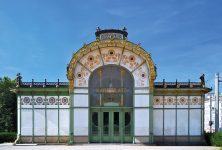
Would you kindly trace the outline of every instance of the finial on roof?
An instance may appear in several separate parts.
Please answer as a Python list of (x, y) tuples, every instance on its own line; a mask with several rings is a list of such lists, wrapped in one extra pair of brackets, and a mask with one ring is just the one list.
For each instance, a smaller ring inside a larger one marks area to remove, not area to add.
[(96, 30), (97, 31), (101, 31), (100, 27), (98, 26)]
[(200, 77), (202, 87), (203, 86), (204, 88), (205, 84), (205, 75), (203, 73)]

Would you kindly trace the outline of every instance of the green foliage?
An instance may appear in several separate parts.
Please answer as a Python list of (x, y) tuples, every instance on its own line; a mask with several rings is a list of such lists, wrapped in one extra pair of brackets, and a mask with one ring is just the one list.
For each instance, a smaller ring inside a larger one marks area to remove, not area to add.
[(218, 133), (214, 133), (211, 137), (211, 142), (213, 146), (222, 146), (222, 132), (216, 132)]
[(16, 94), (10, 91), (11, 89), (15, 89), (16, 83), (16, 81), (11, 79), (7, 77), (2, 77), (4, 78), (0, 78), (0, 132), (9, 132), (16, 131), (17, 121), (17, 102)]
[(222, 132), (219, 132), (211, 133), (208, 132), (204, 134), (207, 145), (214, 146), (222, 146)]
[(0, 143), (9, 142), (14, 142), (16, 140), (16, 136), (17, 136), (15, 132), (0, 132)]

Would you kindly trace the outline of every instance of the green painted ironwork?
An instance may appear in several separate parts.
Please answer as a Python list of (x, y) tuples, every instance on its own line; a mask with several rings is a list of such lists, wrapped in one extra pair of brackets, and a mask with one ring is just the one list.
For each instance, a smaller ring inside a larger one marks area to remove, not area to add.
[(149, 100), (149, 143), (152, 144), (154, 140), (153, 137), (154, 136), (153, 133), (153, 93), (150, 93)]
[[(133, 141), (132, 129), (133, 119), (133, 109), (131, 108), (121, 108), (123, 107), (116, 108), (108, 107), (110, 108), (105, 107), (107, 108), (91, 108), (90, 121), (90, 126), (89, 131), (90, 129), (90, 142), (100, 142), (119, 143), (132, 143)], [(127, 133), (125, 129), (126, 128), (125, 123), (126, 118), (124, 117), (125, 113), (129, 113), (130, 115), (130, 121), (128, 125), (130, 131)]]
[(70, 109), (69, 107), (70, 113), (70, 124), (69, 128), (70, 126), (69, 131), (69, 140), (68, 144), (70, 145), (74, 144), (74, 132), (73, 134), (74, 130), (74, 126), (73, 125), (74, 121), (74, 117), (73, 119), (74, 115), (73, 104), (74, 97), (74, 93), (72, 93), (74, 92), (70, 93)]
[(45, 103), (45, 145), (47, 142), (47, 103), (46, 102), (47, 98), (46, 97), (47, 97), (45, 93), (45, 100), (44, 99)]
[(34, 122), (35, 124), (34, 119), (35, 119), (34, 114), (34, 101), (33, 100), (34, 100), (33, 96), (34, 97), (32, 92), (32, 142), (33, 144), (34, 142), (34, 129), (35, 127)]

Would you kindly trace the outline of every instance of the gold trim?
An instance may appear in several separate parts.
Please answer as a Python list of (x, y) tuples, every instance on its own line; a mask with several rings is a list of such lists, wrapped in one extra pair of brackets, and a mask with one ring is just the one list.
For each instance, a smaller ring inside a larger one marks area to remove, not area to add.
[(146, 61), (148, 68), (149, 66), (149, 71), (150, 75), (149, 76), (149, 80), (150, 92), (154, 93), (153, 92), (154, 88), (154, 81), (156, 78), (156, 68), (151, 57), (149, 53), (147, 52), (141, 47), (140, 46), (128, 41), (124, 40), (107, 40), (99, 41), (101, 40), (97, 40), (89, 44), (85, 45), (81, 48), (75, 53), (74, 53), (70, 62), (69, 65), (67, 72), (67, 77), (70, 83), (70, 85), (69, 89), (72, 90), (73, 90), (74, 86), (74, 68), (75, 68), (77, 63), (82, 57), (90, 52), (98, 49), (99, 48), (103, 48), (113, 46), (123, 48), (123, 47), (128, 50), (133, 52), (144, 59)]

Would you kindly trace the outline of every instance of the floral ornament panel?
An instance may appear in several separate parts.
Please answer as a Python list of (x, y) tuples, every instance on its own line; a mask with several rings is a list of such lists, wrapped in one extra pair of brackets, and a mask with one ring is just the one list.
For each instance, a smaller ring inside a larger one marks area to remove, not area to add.
[(102, 63), (101, 56), (99, 52), (99, 50), (94, 50), (96, 51), (93, 51), (89, 53), (85, 56), (82, 58), (81, 58), (80, 62), (87, 68), (91, 71), (92, 71), (101, 66), (102, 66)]
[(163, 98), (160, 96), (154, 96), (153, 103), (153, 105), (163, 105)]
[(119, 62), (121, 58), (123, 49), (121, 48), (114, 47), (111, 47), (107, 48), (102, 48), (100, 49), (104, 64), (119, 64)]
[(31, 98), (29, 97), (22, 97), (21, 100), (21, 105), (31, 105)]
[(188, 97), (180, 96), (182, 97), (177, 97), (177, 105), (188, 105)]
[(74, 76), (74, 81), (75, 87), (87, 87), (88, 85), (88, 81), (90, 73), (87, 69), (78, 63), (75, 69)]
[(36, 98), (35, 99), (36, 105), (43, 105), (44, 100), (43, 99), (42, 97), (38, 97)]
[(201, 97), (197, 96), (193, 96), (195, 97), (190, 97), (190, 105), (201, 105)]
[(146, 63), (144, 63), (144, 64), (136, 69), (133, 73), (134, 78), (135, 82), (135, 87), (149, 87), (149, 73), (148, 68)]
[(119, 63), (130, 71), (132, 71), (138, 67), (143, 61), (143, 59), (134, 53), (128, 50), (124, 50), (121, 60), (121, 63)]
[(173, 97), (170, 96), (168, 96), (164, 98), (164, 105), (176, 105), (176, 98), (172, 96)]
[(49, 97), (48, 100), (49, 105), (56, 105), (56, 98), (54, 97)]
[(64, 105), (69, 105), (69, 98), (65, 97), (62, 97), (61, 100), (61, 104)]

